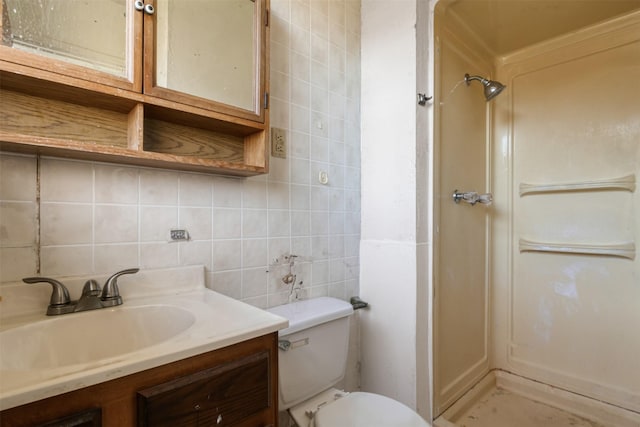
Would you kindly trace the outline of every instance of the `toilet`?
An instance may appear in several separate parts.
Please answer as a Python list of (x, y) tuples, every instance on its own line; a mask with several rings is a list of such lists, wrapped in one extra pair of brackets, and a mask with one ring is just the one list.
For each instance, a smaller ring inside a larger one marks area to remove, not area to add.
[(345, 376), (350, 331), (349, 322), (354, 309), (349, 303), (332, 297), (319, 297), (274, 307), (268, 310), (289, 320), (289, 326), (279, 332), (279, 411), (288, 410), (298, 427), (430, 427), (416, 412), (403, 404), (385, 396), (363, 392), (346, 392), (333, 388)]

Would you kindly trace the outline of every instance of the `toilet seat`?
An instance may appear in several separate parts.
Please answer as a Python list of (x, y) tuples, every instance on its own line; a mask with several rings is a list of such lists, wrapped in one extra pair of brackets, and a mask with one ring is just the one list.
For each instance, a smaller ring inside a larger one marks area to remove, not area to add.
[(425, 427), (429, 427), (428, 423), (421, 418), (418, 414), (403, 404), (387, 397), (373, 393), (359, 392), (345, 393), (335, 389), (331, 389), (311, 399), (298, 405), (289, 411), (299, 427)]
[(354, 392), (320, 409), (316, 415), (316, 427), (336, 427), (340, 426), (359, 427), (427, 427), (428, 425), (420, 416), (408, 407), (399, 402), (384, 396), (365, 392)]

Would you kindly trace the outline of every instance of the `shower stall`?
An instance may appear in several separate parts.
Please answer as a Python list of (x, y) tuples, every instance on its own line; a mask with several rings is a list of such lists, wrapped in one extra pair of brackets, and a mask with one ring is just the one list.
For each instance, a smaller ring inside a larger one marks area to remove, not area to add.
[(636, 253), (640, 234), (640, 195), (637, 187), (640, 161), (640, 1), (486, 0), (441, 0), (434, 5), (434, 212), (433, 411), (435, 426), (640, 426), (640, 259)]

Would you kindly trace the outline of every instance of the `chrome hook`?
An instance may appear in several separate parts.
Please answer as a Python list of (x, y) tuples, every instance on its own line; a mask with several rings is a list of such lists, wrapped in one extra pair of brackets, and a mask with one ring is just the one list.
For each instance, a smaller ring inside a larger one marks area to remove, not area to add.
[(428, 95), (421, 93), (419, 93), (417, 94), (418, 98), (418, 104), (422, 106), (426, 105), (427, 101), (429, 101), (434, 97), (430, 96), (426, 96)]

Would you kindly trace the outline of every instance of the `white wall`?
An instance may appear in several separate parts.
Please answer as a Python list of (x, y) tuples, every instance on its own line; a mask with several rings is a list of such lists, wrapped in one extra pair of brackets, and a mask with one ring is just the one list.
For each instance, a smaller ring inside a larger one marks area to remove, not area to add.
[(371, 304), (371, 308), (361, 314), (362, 388), (395, 398), (413, 408), (419, 408), (422, 415), (428, 418), (429, 404), (418, 399), (428, 399), (428, 381), (418, 380), (417, 374), (426, 375), (426, 328), (422, 322), (418, 336), (418, 313), (424, 315), (427, 306), (424, 289), (426, 249), (426, 196), (422, 193), (428, 188), (426, 151), (426, 141), (417, 142), (416, 116), (417, 48), (416, 33), (417, 1), (362, 0), (362, 224), (360, 289), (362, 297)]

